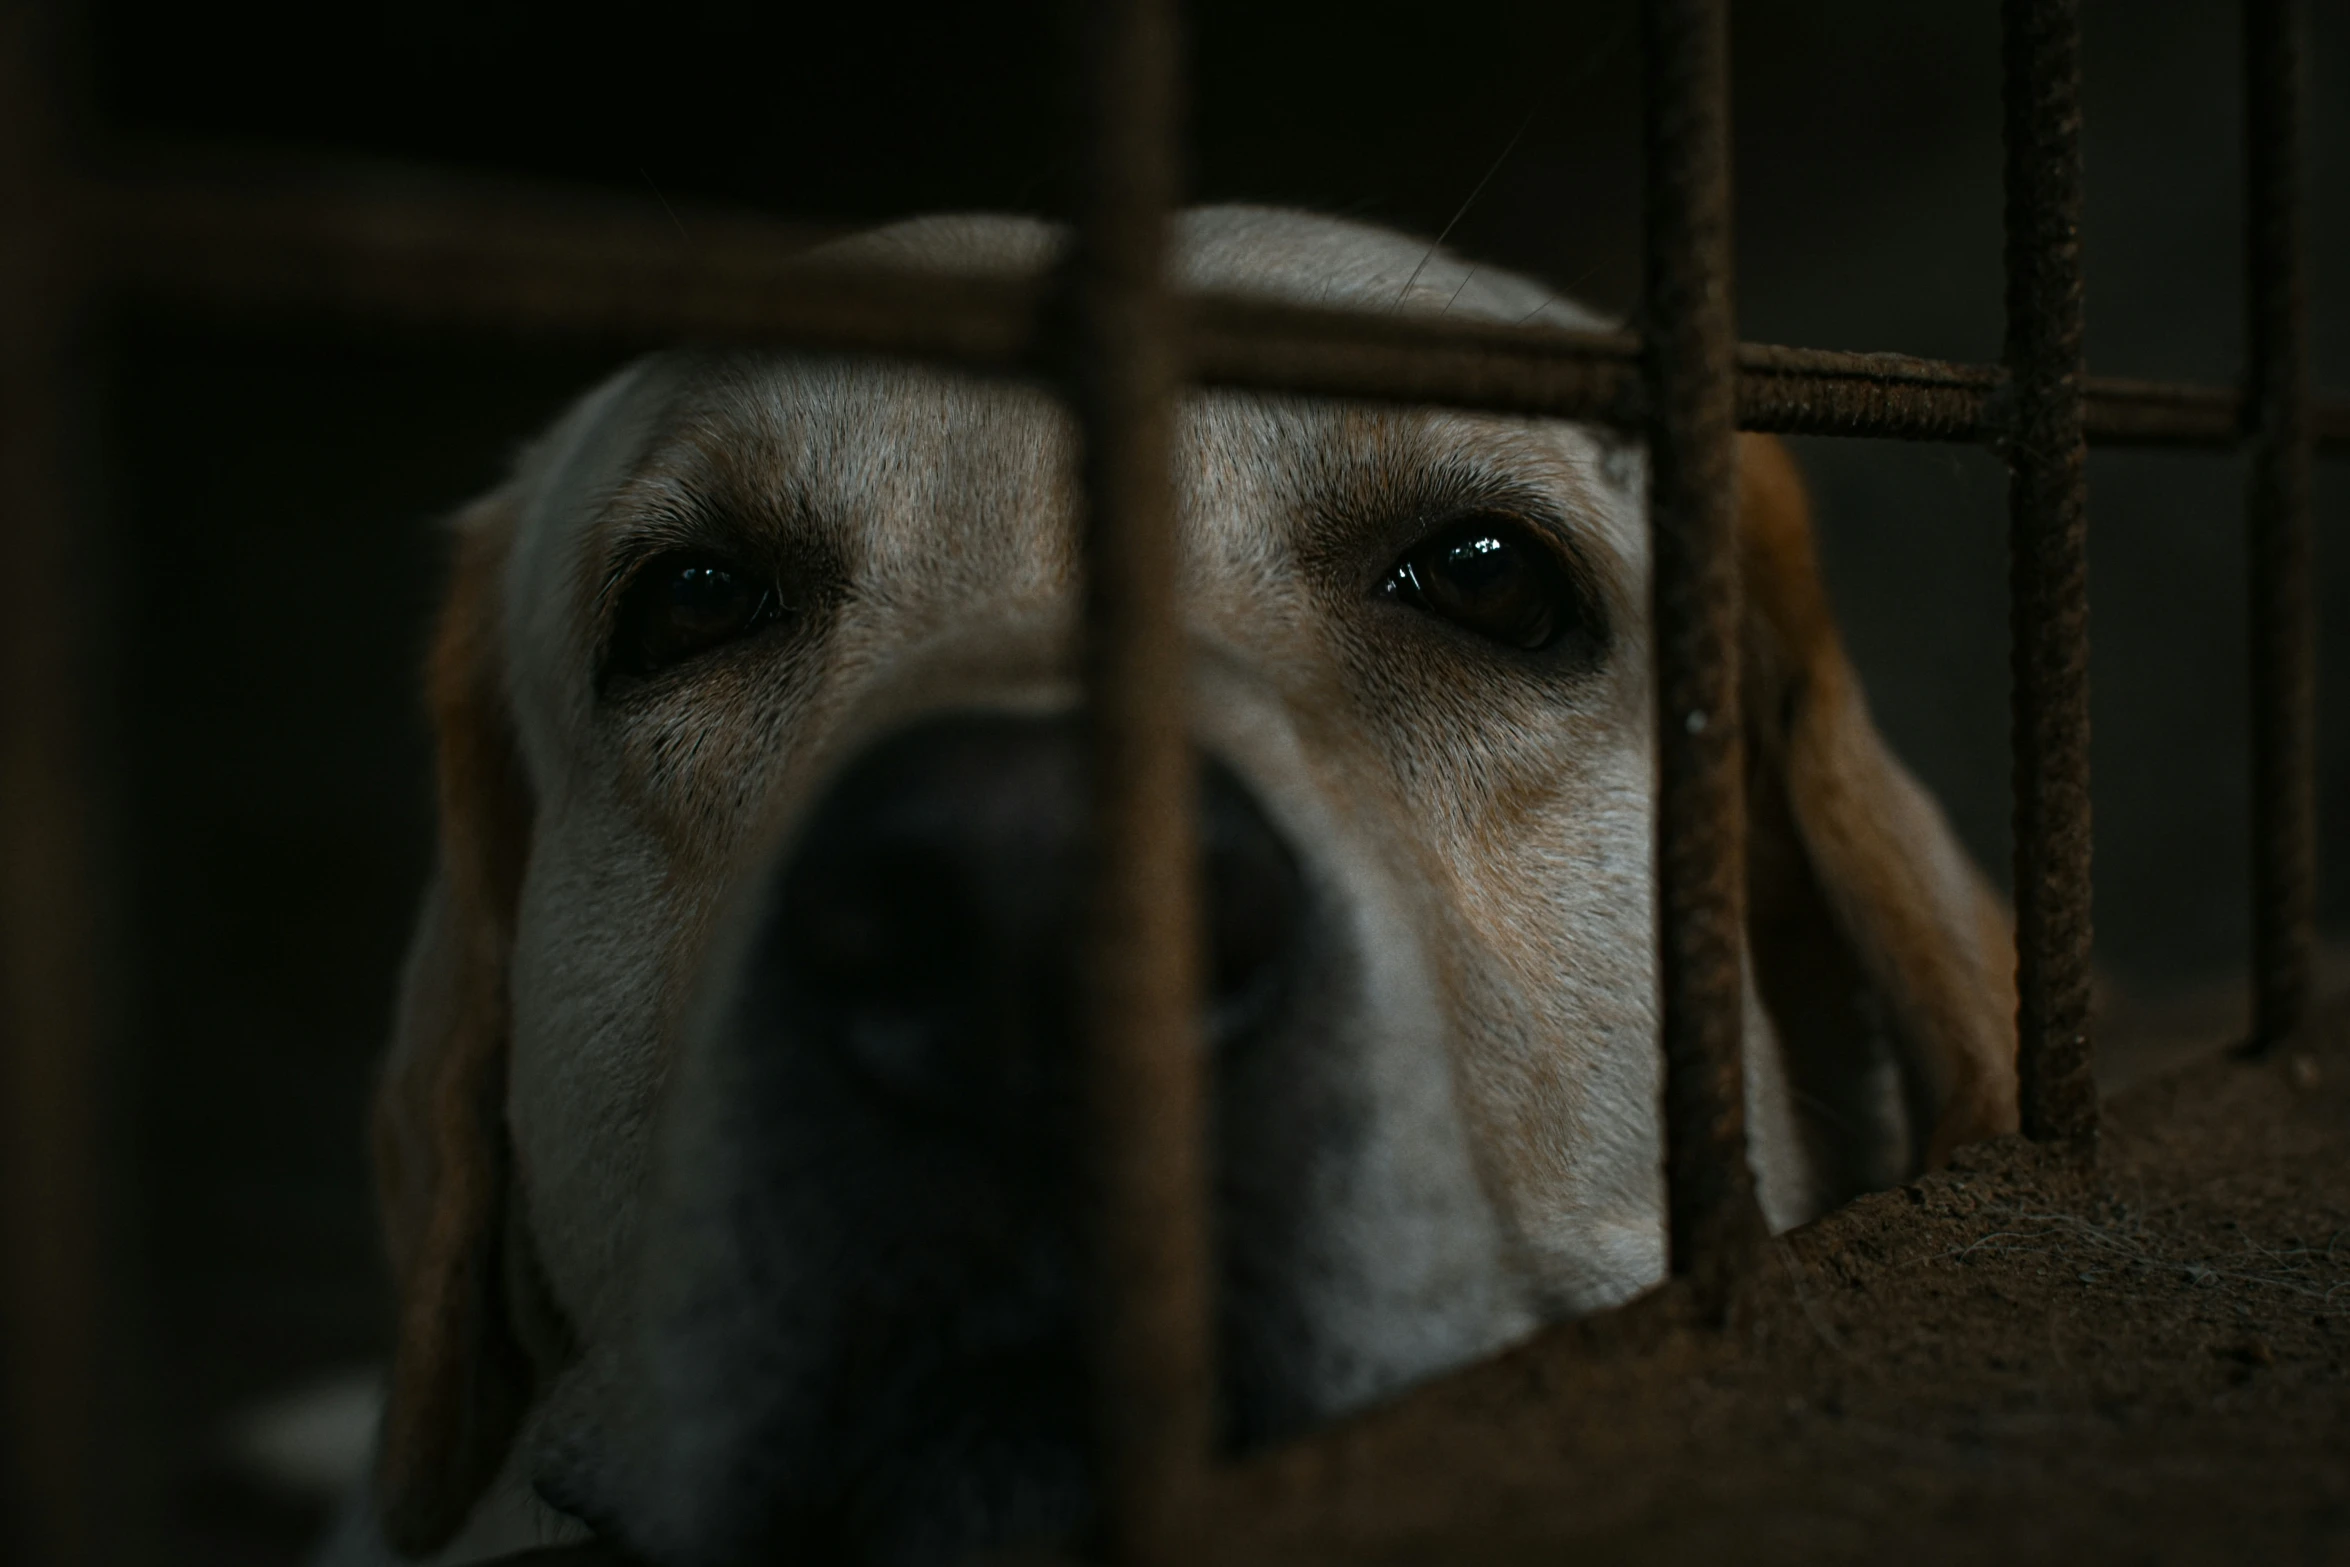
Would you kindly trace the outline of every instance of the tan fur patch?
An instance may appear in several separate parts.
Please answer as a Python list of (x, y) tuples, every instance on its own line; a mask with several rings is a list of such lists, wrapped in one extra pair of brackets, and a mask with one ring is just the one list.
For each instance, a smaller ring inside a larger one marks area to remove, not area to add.
[[(1831, 1195), (1847, 1194), (1942, 1162), (1955, 1146), (2015, 1129), (2012, 945), (2007, 918), (1932, 803), (1878, 737), (1836, 629), (1819, 571), (1802, 480), (1783, 444), (1769, 437), (1741, 437), (1741, 559), (1745, 577), (1744, 702), (1749, 756), (1749, 928), (1760, 988), (1785, 1041), (1797, 1085), (1853, 1082), (1877, 1047), (1891, 1048), (1901, 1070), (1913, 1145), (1897, 1167), (1830, 1170)], [(1851, 1105), (1829, 1111), (1850, 1120)]]
[(409, 959), (394, 1046), (377, 1090), (373, 1136), (379, 1198), (398, 1302), (399, 1329), (376, 1481), (387, 1538), (405, 1552), (431, 1550), (454, 1533), (495, 1473), (529, 1394), (529, 1370), (508, 1326), (501, 1252), (506, 1221), (507, 1156), (502, 1114), (510, 1020), (507, 977), (516, 902), (530, 838), (530, 802), (515, 753), (498, 660), (499, 587), (512, 528), (512, 503), (502, 494), (478, 504), (459, 523), (455, 567), (428, 665), (427, 696), (439, 743), (440, 846), (437, 888)]

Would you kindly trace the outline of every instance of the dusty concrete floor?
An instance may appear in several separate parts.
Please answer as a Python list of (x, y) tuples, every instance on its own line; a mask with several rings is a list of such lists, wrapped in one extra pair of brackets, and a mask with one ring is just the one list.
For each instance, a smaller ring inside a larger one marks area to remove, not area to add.
[[(2255, 1065), (2207, 1055), (2110, 1098), (2097, 1168), (2072, 1169), (2017, 1141), (1968, 1149), (1951, 1170), (1857, 1203), (1778, 1242), (1726, 1334), (1692, 1327), (1677, 1297), (1653, 1297), (1608, 1320), (1563, 1327), (1506, 1358), (1254, 1465), (1235, 1477), (1234, 1502), (1260, 1518), (1249, 1555), (1295, 1561), (1979, 1561), (1988, 1560), (2350, 1562), (2350, 1003), (2332, 1004), (2302, 1051)], [(2159, 1050), (2122, 1058), (2159, 1068)]]

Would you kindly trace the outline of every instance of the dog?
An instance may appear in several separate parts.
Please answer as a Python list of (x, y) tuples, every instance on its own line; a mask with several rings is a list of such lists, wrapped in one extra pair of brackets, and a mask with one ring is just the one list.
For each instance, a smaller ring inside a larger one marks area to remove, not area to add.
[[(678, 350), (641, 361), (583, 398), (461, 519), (427, 682), (438, 739), (439, 853), (406, 968), (374, 1126), (399, 1330), (370, 1503), (340, 1549), (462, 1559), (526, 1517), (532, 1539), (598, 1536), (673, 1567), (755, 1560), (791, 1545), (908, 1567), (1077, 1532), (1087, 1520), (1069, 957), (1083, 878), (1083, 754), (1073, 653), (1079, 569), (1070, 420), (1046, 390), (895, 363), (815, 355)], [(1604, 428), (1226, 391), (1184, 398), (1176, 452), (1193, 733), (1200, 764), (1221, 1435), (1235, 1449), (1278, 1439), (1652, 1286), (1665, 1274), (1643, 452)], [(2016, 1125), (2009, 921), (1934, 804), (1877, 735), (1821, 586), (1801, 479), (1776, 441), (1740, 438), (1749, 915), (1744, 1027), (1751, 1156), (1767, 1221), (1782, 1229)], [(1221, 206), (1175, 222), (1170, 266), (1182, 287), (1306, 303), (1594, 329), (1607, 323), (1537, 284), (1377, 227), (1277, 210)], [(969, 274), (1043, 274), (1063, 240), (1040, 222), (974, 217), (915, 220), (846, 242), (828, 258)]]

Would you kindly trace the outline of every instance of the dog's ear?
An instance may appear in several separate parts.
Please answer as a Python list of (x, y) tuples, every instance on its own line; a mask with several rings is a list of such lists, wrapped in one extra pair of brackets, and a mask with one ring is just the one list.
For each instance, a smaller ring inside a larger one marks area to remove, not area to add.
[(1774, 438), (1744, 435), (1741, 443), (1742, 711), (1747, 739), (1749, 937), (1758, 986), (1783, 1044), (1799, 1114), (1831, 1200), (1939, 1165), (1956, 1146), (2016, 1128), (2013, 950), (2008, 917), (1933, 800), (1892, 754), (1876, 730), (1830, 611), (1812, 539), (1808, 498), (1790, 453)]
[(529, 1394), (530, 1369), (508, 1313), (506, 1080), (509, 1028), (509, 958), (532, 817), (502, 675), (499, 598), (516, 505), (502, 492), (474, 505), (457, 520), (452, 580), (430, 653), (426, 692), (437, 739), (438, 861), (409, 953), (388, 1057), (376, 1093), (373, 1136), (379, 1199), (397, 1298), (397, 1338), (375, 1479), (384, 1537), (398, 1551), (421, 1555), (453, 1536), (500, 1467)]

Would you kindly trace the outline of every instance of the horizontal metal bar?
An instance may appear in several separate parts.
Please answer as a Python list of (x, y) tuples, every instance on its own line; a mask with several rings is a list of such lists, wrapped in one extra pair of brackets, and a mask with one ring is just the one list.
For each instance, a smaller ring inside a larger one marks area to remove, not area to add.
[[(296, 173), (241, 167), (235, 172), (149, 174), (90, 185), (81, 204), (87, 265), (132, 297), (184, 310), (347, 315), (393, 324), (599, 338), (634, 347), (692, 339), (920, 358), (989, 373), (1045, 374), (1035, 343), (1043, 282), (851, 269), (806, 258), (833, 230), (512, 186), (362, 170)], [(1638, 337), (1193, 295), (1181, 303), (1187, 369), (1197, 383), (1603, 422), (1635, 429), (1646, 419)], [(1739, 349), (1739, 427), (1780, 433), (1962, 442), (1990, 441), (2005, 428), (2004, 370), (1901, 356), (1746, 344)], [(2231, 448), (2247, 430), (2239, 389), (2091, 377), (2085, 414), (2088, 439), (2099, 445)], [(2319, 453), (2350, 455), (2350, 399), (2320, 401), (2313, 425)]]

